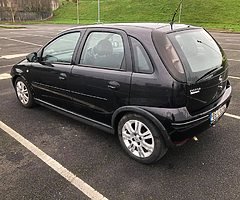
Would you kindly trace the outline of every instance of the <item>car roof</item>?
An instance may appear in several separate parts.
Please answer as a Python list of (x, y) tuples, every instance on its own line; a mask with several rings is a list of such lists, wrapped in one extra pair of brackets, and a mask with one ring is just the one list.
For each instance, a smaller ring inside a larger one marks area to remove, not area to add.
[(166, 33), (189, 28), (194, 28), (193, 26), (182, 24), (173, 24), (173, 26), (171, 29), (171, 25), (168, 23), (114, 23), (112, 24), (102, 24), (86, 25), (74, 27), (67, 30), (67, 31), (72, 30), (84, 29), (91, 28), (98, 28), (113, 29), (117, 29), (122, 30), (128, 33), (130, 33), (133, 31), (135, 32), (136, 30), (141, 31), (150, 31), (157, 30), (161, 32)]

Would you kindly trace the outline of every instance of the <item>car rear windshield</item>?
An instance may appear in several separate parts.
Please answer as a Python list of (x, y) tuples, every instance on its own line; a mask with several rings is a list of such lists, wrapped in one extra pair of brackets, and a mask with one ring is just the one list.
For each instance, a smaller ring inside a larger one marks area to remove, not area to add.
[(209, 71), (222, 66), (223, 60), (223, 52), (215, 41), (205, 30), (201, 29), (193, 29), (195, 30), (190, 30), (172, 33), (168, 35), (169, 40), (170, 39), (178, 54), (178, 55), (182, 62), (187, 76), (187, 79), (191, 81), (195, 81), (205, 74)]

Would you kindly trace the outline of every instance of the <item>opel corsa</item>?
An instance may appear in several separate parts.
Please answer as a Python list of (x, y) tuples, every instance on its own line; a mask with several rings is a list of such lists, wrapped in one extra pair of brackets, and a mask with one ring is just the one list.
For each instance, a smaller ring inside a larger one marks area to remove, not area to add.
[(227, 59), (222, 49), (210, 34), (204, 28), (178, 24), (173, 25), (153, 23), (137, 23), (135, 24), (119, 24), (84, 26), (70, 29), (61, 33), (38, 51), (30, 54), (23, 60), (14, 66), (11, 71), (13, 85), (20, 103), (25, 107), (29, 108), (37, 104), (45, 106), (106, 131), (118, 134), (119, 139), (122, 146), (129, 156), (142, 163), (154, 163), (164, 156), (169, 147), (173, 147), (215, 125), (226, 110), (229, 105), (231, 96), (231, 88), (228, 78), (228, 66)]

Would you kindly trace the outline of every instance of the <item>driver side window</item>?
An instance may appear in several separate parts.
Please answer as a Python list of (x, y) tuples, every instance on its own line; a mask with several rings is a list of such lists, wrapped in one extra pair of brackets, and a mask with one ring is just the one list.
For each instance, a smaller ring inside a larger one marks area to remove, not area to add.
[(61, 36), (52, 42), (46, 47), (44, 49), (42, 55), (42, 61), (50, 63), (67, 63), (67, 64), (71, 63), (72, 57), (77, 43), (80, 36), (80, 32), (74, 32), (72, 33), (66, 34), (62, 36)]

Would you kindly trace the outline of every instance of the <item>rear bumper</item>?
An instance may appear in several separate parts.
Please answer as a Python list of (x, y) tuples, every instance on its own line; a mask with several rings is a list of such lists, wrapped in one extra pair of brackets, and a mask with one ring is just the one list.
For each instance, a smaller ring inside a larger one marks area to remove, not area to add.
[[(231, 95), (232, 91), (232, 87), (229, 85), (225, 92), (219, 100), (217, 104), (215, 106), (208, 110), (204, 112), (194, 116), (191, 116), (188, 112), (188, 117), (179, 121), (175, 121), (171, 123), (172, 126), (175, 131), (174, 132), (170, 137), (174, 140), (183, 140), (187, 138), (192, 137), (204, 131), (215, 124), (216, 123), (212, 124), (210, 122), (210, 114), (218, 109), (225, 104), (228, 107), (230, 103)], [(223, 115), (219, 118), (220, 119)]]
[(213, 104), (209, 106), (210, 108), (200, 113), (195, 115), (191, 115), (188, 111), (186, 107), (177, 108), (171, 109), (167, 108), (163, 108), (143, 107), (143, 108), (152, 114), (162, 123), (166, 130), (169, 136), (169, 141), (166, 143), (173, 143), (185, 140), (201, 133), (212, 126), (214, 125), (210, 123), (210, 114), (218, 109), (225, 104), (228, 108), (231, 98), (232, 88), (229, 84), (224, 93), (218, 101)]
[[(186, 129), (190, 129), (203, 123), (207, 121), (210, 122), (210, 114), (218, 109), (225, 104), (226, 104), (228, 108), (230, 102), (232, 89), (230, 85), (226, 90), (225, 92), (216, 105), (212, 108), (204, 112), (194, 116), (192, 116), (188, 113), (188, 118), (178, 122), (177, 121), (172, 123), (173, 128), (179, 131), (183, 131)], [(185, 111), (188, 112), (187, 110)]]

